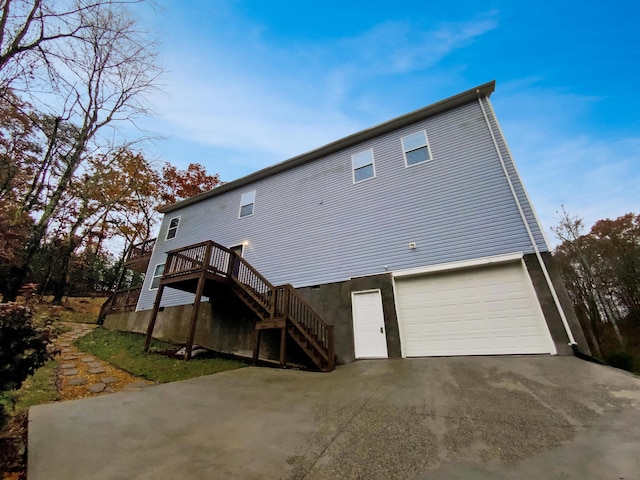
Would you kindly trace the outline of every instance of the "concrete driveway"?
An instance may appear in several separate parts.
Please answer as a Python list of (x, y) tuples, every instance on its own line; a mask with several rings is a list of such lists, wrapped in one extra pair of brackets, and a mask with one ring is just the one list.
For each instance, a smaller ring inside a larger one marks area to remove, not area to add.
[(358, 361), (327, 374), (252, 367), (201, 378), (83, 400), (33, 407), (30, 412), (28, 479), (322, 479), (351, 478), (374, 479), (532, 479), (640, 479), (640, 380), (630, 374), (570, 357), (467, 357), (370, 361)]

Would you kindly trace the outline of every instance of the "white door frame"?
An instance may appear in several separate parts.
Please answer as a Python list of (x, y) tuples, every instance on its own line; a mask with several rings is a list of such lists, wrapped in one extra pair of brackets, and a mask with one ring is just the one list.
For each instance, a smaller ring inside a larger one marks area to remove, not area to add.
[[(352, 308), (353, 333), (354, 335), (354, 350), (355, 358), (388, 358), (388, 349), (386, 339), (386, 327), (384, 323), (384, 315), (381, 291), (380, 289), (368, 289), (370, 290), (354, 291), (351, 292)], [(380, 317), (381, 321), (380, 328), (382, 329), (383, 339), (381, 346), (384, 344), (384, 352), (382, 355), (382, 348), (380, 355), (368, 356), (358, 356), (358, 350), (360, 349), (362, 340), (359, 338), (357, 321), (355, 297), (360, 294), (370, 294), (377, 292), (380, 306)]]

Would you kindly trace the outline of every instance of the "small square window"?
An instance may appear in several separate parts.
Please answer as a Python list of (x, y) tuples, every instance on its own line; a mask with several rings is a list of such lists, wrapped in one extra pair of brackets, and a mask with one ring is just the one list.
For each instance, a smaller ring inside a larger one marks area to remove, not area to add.
[(250, 216), (253, 214), (256, 194), (256, 190), (249, 192), (243, 193), (241, 197), (239, 218)]
[(410, 166), (431, 160), (431, 154), (429, 145), (427, 139), (426, 132), (423, 130), (401, 138), (406, 166)]
[(170, 221), (165, 240), (169, 240), (174, 238), (176, 237), (180, 221), (180, 217), (175, 217)]
[(165, 264), (159, 264), (155, 267), (150, 287), (149, 290), (154, 290), (158, 288), (160, 283), (160, 281), (164, 271)]
[(375, 168), (374, 163), (373, 150), (370, 149), (365, 151), (352, 155), (353, 183), (357, 183), (364, 180), (375, 177)]

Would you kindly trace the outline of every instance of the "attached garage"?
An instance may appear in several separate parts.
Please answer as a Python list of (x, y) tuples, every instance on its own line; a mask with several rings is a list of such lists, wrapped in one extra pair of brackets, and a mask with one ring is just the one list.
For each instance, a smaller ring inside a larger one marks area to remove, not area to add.
[(461, 263), (426, 269), (420, 272), (399, 272), (394, 275), (396, 301), (403, 357), (512, 354), (556, 354), (555, 348), (521, 255), (488, 259), (470, 264)]

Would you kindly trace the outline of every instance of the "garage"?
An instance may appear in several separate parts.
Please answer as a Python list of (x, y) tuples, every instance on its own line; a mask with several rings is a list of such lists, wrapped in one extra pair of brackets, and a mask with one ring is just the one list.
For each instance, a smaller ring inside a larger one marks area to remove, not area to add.
[(501, 262), (489, 261), (472, 266), (461, 264), (431, 268), (421, 273), (401, 272), (394, 274), (396, 300), (403, 357), (512, 354), (555, 354), (556, 351), (523, 261)]

